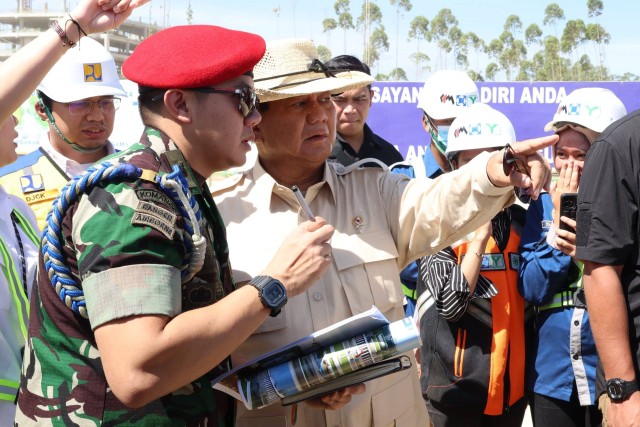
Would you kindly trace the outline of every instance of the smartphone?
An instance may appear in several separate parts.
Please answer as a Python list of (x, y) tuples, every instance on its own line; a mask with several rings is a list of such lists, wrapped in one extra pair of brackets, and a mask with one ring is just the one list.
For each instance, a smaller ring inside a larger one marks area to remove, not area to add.
[[(565, 193), (561, 194), (560, 205), (560, 216), (564, 216), (570, 218), (574, 220), (576, 219), (577, 205), (577, 193)], [(574, 229), (565, 223), (560, 219), (560, 229), (570, 231), (575, 233), (575, 229)]]

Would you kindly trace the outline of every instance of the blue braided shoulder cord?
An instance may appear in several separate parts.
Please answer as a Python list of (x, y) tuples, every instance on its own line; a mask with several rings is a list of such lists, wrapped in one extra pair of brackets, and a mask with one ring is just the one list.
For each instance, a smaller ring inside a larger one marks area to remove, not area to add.
[[(116, 164), (104, 162), (99, 165), (93, 166), (83, 173), (75, 177), (64, 187), (47, 215), (42, 238), (42, 251), (46, 270), (56, 292), (68, 308), (88, 320), (88, 315), (83, 291), (79, 286), (71, 271), (65, 263), (62, 251), (63, 242), (61, 223), (68, 209), (85, 193), (96, 186), (117, 182), (133, 182), (141, 177), (143, 171), (134, 165), (123, 163)], [(202, 246), (198, 237), (202, 238), (200, 231), (201, 216), (198, 205), (188, 189), (187, 182), (178, 167), (174, 165), (172, 173), (155, 178), (163, 190), (176, 204), (184, 218), (186, 235), (182, 238), (187, 249), (181, 270), (183, 284), (202, 268), (205, 255), (193, 257), (192, 252), (204, 252), (198, 247)], [(194, 246), (199, 250), (193, 251)]]

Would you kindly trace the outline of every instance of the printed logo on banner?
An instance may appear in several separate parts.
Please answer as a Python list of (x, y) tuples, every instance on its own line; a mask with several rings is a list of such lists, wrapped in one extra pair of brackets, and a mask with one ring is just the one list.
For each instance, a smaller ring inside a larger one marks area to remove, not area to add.
[(101, 63), (94, 63), (90, 64), (83, 64), (84, 72), (84, 82), (102, 82), (103, 78)]

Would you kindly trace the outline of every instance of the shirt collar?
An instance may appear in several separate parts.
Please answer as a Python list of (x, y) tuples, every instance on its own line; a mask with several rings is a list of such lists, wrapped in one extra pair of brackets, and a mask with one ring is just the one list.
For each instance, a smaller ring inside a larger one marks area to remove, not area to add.
[[(259, 211), (264, 209), (269, 211), (273, 194), (275, 194), (288, 203), (293, 208), (297, 210), (299, 205), (291, 189), (277, 183), (264, 169), (258, 159), (252, 169), (251, 172), (255, 185), (254, 193), (256, 197), (254, 201)], [(323, 180), (313, 185), (308, 189), (305, 198), (309, 204), (320, 192), (322, 188), (327, 187), (334, 204), (336, 203), (335, 190), (337, 184), (336, 179), (336, 175), (331, 173), (329, 163), (325, 161), (324, 165)]]
[[(82, 164), (66, 157), (56, 150), (52, 145), (49, 138), (49, 132), (42, 136), (40, 146), (50, 157), (69, 177), (73, 177), (87, 169), (95, 163), (95, 162), (86, 163)], [(107, 150), (107, 155), (115, 154), (115, 148), (111, 142), (107, 141), (105, 146)]]

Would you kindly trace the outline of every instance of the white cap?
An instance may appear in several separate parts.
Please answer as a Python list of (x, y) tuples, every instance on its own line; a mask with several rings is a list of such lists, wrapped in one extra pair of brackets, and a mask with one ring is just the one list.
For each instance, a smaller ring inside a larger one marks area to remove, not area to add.
[(464, 109), (479, 102), (479, 92), (477, 86), (466, 72), (458, 70), (439, 70), (426, 80), (419, 96), (417, 107), (421, 109), (431, 117), (436, 120), (449, 119), (457, 117)]
[(68, 50), (49, 72), (37, 88), (51, 99), (58, 102), (70, 102), (93, 97), (113, 95), (127, 96), (120, 83), (114, 59), (104, 46), (97, 41), (89, 37), (84, 37), (72, 48)]
[(608, 125), (626, 115), (627, 111), (624, 105), (621, 101), (612, 91), (602, 88), (581, 88), (575, 90), (565, 97), (560, 103), (552, 121), (546, 124), (544, 128), (545, 131), (559, 131), (566, 123), (577, 124), (598, 133), (603, 132)]
[(453, 122), (449, 130), (448, 139), (447, 154), (455, 152), (482, 148), (503, 147), (508, 143), (514, 143), (516, 139), (515, 131), (511, 122), (505, 115), (486, 104), (477, 104), (464, 110)]

